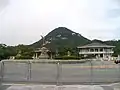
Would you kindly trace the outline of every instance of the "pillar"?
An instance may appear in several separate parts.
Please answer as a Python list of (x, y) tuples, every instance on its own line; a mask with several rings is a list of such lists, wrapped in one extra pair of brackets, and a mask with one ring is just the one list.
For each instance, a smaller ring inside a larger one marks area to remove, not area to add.
[(103, 58), (106, 58), (105, 55), (106, 54), (103, 54)]
[(37, 52), (35, 56), (36, 56), (36, 60), (38, 57)]
[(100, 48), (98, 48), (98, 52), (100, 52)]
[(90, 53), (90, 48), (89, 51)]
[(103, 47), (103, 52), (105, 52), (105, 49)]

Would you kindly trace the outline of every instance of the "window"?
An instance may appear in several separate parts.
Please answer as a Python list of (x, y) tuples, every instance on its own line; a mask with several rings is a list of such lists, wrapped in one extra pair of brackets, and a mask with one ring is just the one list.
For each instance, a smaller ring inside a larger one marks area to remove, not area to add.
[(100, 51), (103, 51), (103, 49), (100, 49)]
[(98, 52), (98, 49), (95, 49), (95, 52)]
[(90, 49), (90, 52), (94, 52), (94, 49)]

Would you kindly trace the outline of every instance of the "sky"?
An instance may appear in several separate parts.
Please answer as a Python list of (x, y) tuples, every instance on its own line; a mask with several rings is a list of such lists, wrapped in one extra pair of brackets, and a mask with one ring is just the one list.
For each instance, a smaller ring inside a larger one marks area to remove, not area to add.
[(95, 39), (104, 40), (102, 41), (109, 40), (116, 40), (120, 39), (120, 24), (119, 26), (120, 18), (120, 1), (118, 0), (0, 0), (0, 43), (3, 43), (9, 45), (27, 44), (31, 44), (41, 39), (41, 35), (45, 36), (46, 35), (51, 31), (56, 28), (59, 27), (67, 27), (67, 28), (72, 30), (91, 40)]

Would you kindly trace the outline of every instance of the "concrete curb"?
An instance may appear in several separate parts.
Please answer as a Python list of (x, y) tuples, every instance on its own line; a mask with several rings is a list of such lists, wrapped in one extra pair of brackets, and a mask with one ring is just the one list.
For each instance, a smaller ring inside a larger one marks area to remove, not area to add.
[(35, 84), (37, 85), (31, 84), (32, 85), (18, 84), (3, 84), (6, 85), (12, 85), (6, 89), (4, 90), (120, 90), (120, 83), (113, 83), (115, 84), (110, 84), (106, 85), (108, 84), (104, 85), (65, 85), (61, 86), (51, 85), (41, 85), (37, 84), (39, 85)]

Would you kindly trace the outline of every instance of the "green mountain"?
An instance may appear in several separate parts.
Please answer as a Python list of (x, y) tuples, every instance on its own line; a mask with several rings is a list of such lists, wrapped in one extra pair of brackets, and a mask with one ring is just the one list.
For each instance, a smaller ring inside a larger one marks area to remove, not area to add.
[[(59, 27), (53, 30), (44, 37), (46, 42), (44, 43), (46, 43), (46, 47), (47, 47), (52, 50), (60, 49), (65, 48), (74, 48), (80, 45), (83, 45), (89, 42), (90, 42), (90, 40), (84, 37), (80, 34), (73, 31), (65, 27)], [(31, 46), (35, 48), (40, 48), (42, 45), (42, 39), (36, 42), (29, 46)]]

